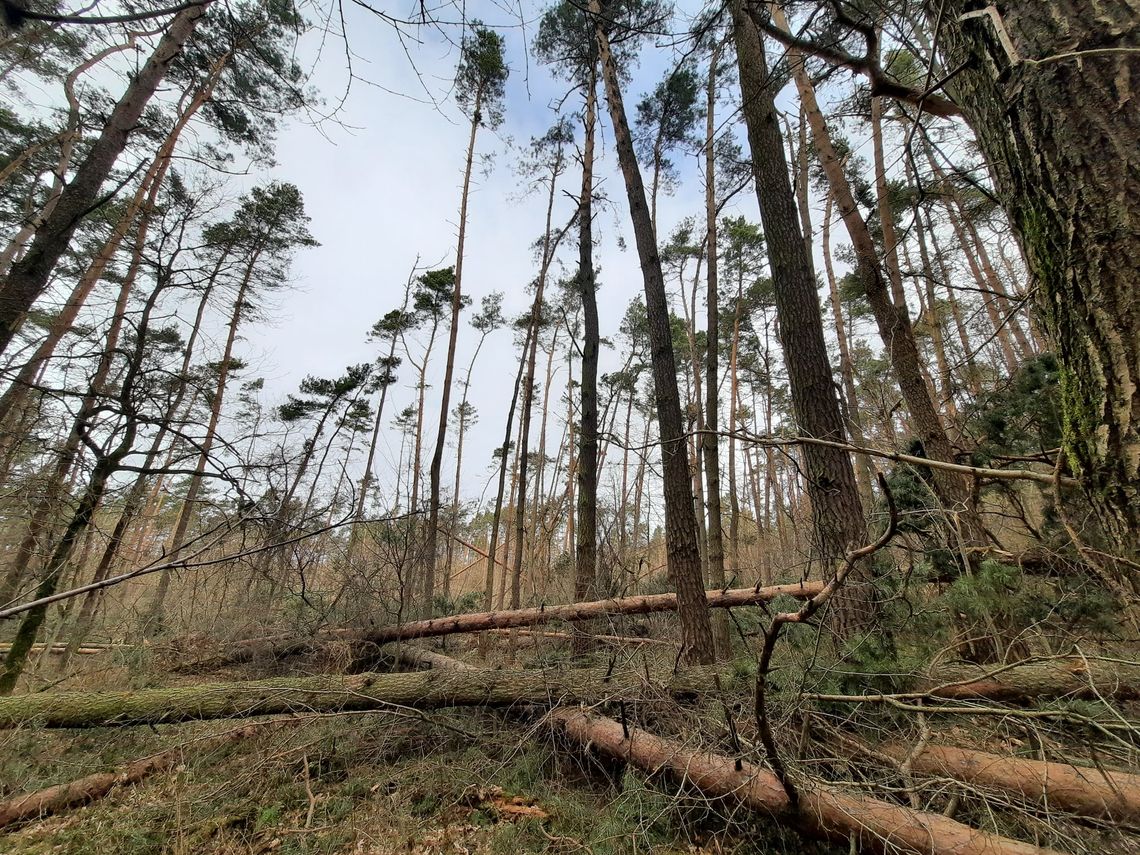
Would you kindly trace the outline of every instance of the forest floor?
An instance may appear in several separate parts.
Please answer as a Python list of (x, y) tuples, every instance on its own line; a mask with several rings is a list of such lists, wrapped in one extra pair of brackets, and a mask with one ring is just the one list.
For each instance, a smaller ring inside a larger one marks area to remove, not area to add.
[[(225, 733), (250, 727), (248, 721), (62, 731), (23, 729), (0, 733), (0, 796), (8, 797), (117, 767), (176, 745), (184, 746), (180, 764), (88, 805), (0, 832), (0, 851), (86, 855), (187, 855), (194, 853), (358, 853), (374, 855), (393, 853), (731, 853), (832, 852), (762, 822), (746, 811), (648, 782), (635, 772), (619, 772), (555, 742), (549, 730), (508, 719), (498, 713), (470, 709), (422, 714), (414, 710), (314, 716), (261, 724), (237, 741), (218, 740)], [(94, 666), (95, 657), (89, 673), (77, 681), (93, 688), (122, 688), (196, 681), (204, 678), (166, 679), (159, 670), (132, 662)], [(265, 675), (264, 669), (232, 669), (205, 679), (237, 679)], [(286, 673), (324, 670), (298, 661)]]
[[(743, 808), (605, 762), (558, 741), (539, 715), (467, 708), (424, 713), (413, 709), (68, 731), (25, 728), (0, 732), (0, 799), (113, 769), (179, 745), (182, 759), (173, 767), (85, 806), (0, 831), (0, 852), (89, 855), (295, 854), (338, 853), (598, 853), (602, 855), (696, 853), (841, 855), (849, 848), (811, 842)], [(1071, 853), (1126, 855), (1140, 850), (1135, 830), (1021, 810), (1003, 800), (933, 780), (923, 794), (925, 809), (943, 811), (952, 801), (962, 821)], [(63, 689), (119, 689), (344, 671), (345, 662), (298, 657), (279, 663), (252, 662), (207, 675), (170, 675), (167, 658), (126, 651), (81, 658), (81, 672), (60, 684)], [(630, 712), (653, 730), (729, 752), (723, 709), (735, 709), (745, 750), (752, 750), (749, 662), (732, 664), (721, 698), (687, 706), (663, 700)], [(938, 724), (937, 738), (994, 752), (1033, 755), (1016, 717), (1002, 724), (978, 724), (960, 719)], [(827, 748), (814, 756), (805, 730), (800, 739), (801, 765), (813, 774), (849, 779), (856, 786), (897, 787), (897, 780), (861, 760), (828, 761)], [(563, 644), (542, 642), (519, 651), (515, 667), (558, 666), (568, 658)], [(784, 745), (794, 746), (794, 703), (774, 699)], [(480, 660), (473, 642), (448, 640), (446, 653), (476, 664)], [(676, 655), (669, 646), (642, 648), (635, 655), (668, 667)], [(861, 720), (898, 735), (914, 723), (898, 717), (888, 722)], [(488, 661), (509, 662), (506, 637), (498, 638)], [(1140, 719), (1140, 710), (1131, 702), (1118, 711), (1132, 721)], [(613, 654), (601, 648), (593, 656), (603, 665)]]

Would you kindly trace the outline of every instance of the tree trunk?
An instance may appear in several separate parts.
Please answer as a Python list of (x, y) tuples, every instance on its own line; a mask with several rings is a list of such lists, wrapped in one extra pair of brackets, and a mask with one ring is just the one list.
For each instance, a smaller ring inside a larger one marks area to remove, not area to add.
[[(725, 588), (726, 580), (722, 520), (719, 443), (719, 307), (718, 244), (715, 154), (715, 109), (717, 86), (717, 65), (719, 61), (721, 46), (719, 42), (710, 55), (707, 88), (705, 158), (706, 258), (706, 310), (707, 314), (705, 432), (702, 438), (706, 483), (709, 582), (712, 587)], [(732, 655), (727, 615), (718, 612), (713, 620), (714, 641), (719, 656), (727, 658)]]
[(442, 384), (439, 425), (429, 473), (429, 515), (423, 555), (423, 567), (424, 613), (430, 617), (434, 607), (435, 579), (438, 548), (438, 527), (443, 453), (445, 448), (460, 314), (463, 307), (462, 282), (470, 184), (477, 132), (482, 119), (481, 112), (483, 91), (480, 87), (474, 94), (473, 114), (466, 156), (459, 217), (456, 259), (448, 347)]
[(803, 790), (794, 804), (775, 774), (733, 758), (692, 750), (625, 723), (580, 710), (554, 710), (547, 718), (572, 740), (619, 762), (629, 763), (653, 775), (664, 772), (710, 797), (730, 799), (780, 822), (788, 822), (807, 835), (829, 840), (855, 850), (882, 853), (906, 852), (921, 855), (1048, 855), (1048, 850), (972, 828), (935, 813), (918, 811), (859, 795), (848, 795), (826, 786)]
[[(1072, 470), (1081, 477), (1106, 534), (1120, 546), (1134, 553), (1140, 542), (1140, 380), (1140, 313), (1136, 285), (1140, 243), (1140, 111), (1134, 108), (1132, 82), (1140, 77), (1140, 58), (1132, 47), (1140, 30), (1140, 4), (1135, 0), (1100, 0), (1094, 3), (1065, 0), (1044, 5), (1026, 0), (1007, 1), (992, 18), (962, 0), (947, 4), (942, 48), (949, 68), (963, 68), (952, 84), (952, 95), (962, 108), (994, 173), (1000, 198), (1019, 238), (1039, 295), (1038, 303), (1061, 362), (1065, 452)], [(933, 14), (941, 4), (928, 2)]]
[(0, 354), (5, 351), (30, 308), (45, 288), (60, 258), (68, 248), (75, 230), (96, 202), (99, 191), (154, 93), (165, 76), (169, 66), (191, 36), (199, 19), (206, 13), (206, 5), (193, 5), (181, 11), (173, 20), (154, 51), (115, 106), (101, 133), (61, 194), (51, 213), (38, 230), (27, 253), (13, 265), (0, 289)]
[(1045, 808), (1120, 823), (1134, 823), (1140, 819), (1140, 776), (1094, 768), (1084, 768), (1062, 763), (1001, 756), (984, 752), (941, 745), (926, 745), (916, 755), (908, 744), (890, 743), (875, 746), (875, 751), (899, 761), (905, 761), (913, 773), (952, 778), (975, 787), (1005, 792)]
[[(831, 219), (833, 211), (833, 196), (829, 191), (826, 195), (825, 211), (821, 227), (822, 252), (838, 346), (841, 377), (846, 405), (847, 422), (853, 442), (858, 445), (866, 444), (850, 345), (842, 304), (834, 271), (830, 239)], [(872, 482), (873, 478), (869, 459), (863, 454), (857, 458), (855, 473), (861, 499), (865, 509), (873, 506)]]
[(154, 724), (274, 715), (328, 713), (399, 708), (436, 709), (455, 706), (508, 707), (530, 704), (620, 701), (634, 702), (663, 692), (687, 695), (713, 689), (714, 671), (706, 668), (647, 676), (645, 669), (577, 669), (553, 668), (549, 670), (439, 670), (411, 673), (366, 673), (349, 676), (323, 676), (190, 685), (119, 692), (46, 692), (0, 699), (0, 727), (31, 725), (47, 728), (79, 728)]
[[(678, 610), (678, 593), (659, 594), (556, 605), (547, 605), (526, 609), (455, 615), (378, 628), (365, 634), (364, 640), (378, 644), (399, 640), (433, 637), (492, 629), (535, 626), (562, 620), (576, 622), (612, 615), (647, 614)], [(709, 591), (703, 592), (706, 608), (731, 608), (767, 602), (777, 596), (810, 597), (822, 589), (822, 582), (806, 582), (786, 585)]]
[(682, 656), (690, 663), (710, 663), (716, 658), (707, 601), (704, 597), (696, 518), (693, 505), (693, 496), (686, 459), (668, 306), (657, 243), (646, 203), (645, 191), (633, 146), (621, 93), (618, 69), (600, 19), (601, 9), (599, 0), (590, 0), (590, 11), (595, 20), (595, 31), (618, 155), (624, 177), (644, 283), (664, 476), (665, 526), (669, 572), (677, 590), (682, 638)]
[[(180, 745), (165, 751), (132, 762), (112, 771), (94, 773), (66, 783), (45, 788), (35, 792), (12, 798), (0, 803), (0, 828), (20, 822), (37, 819), (103, 798), (117, 787), (127, 787), (173, 768), (182, 763), (187, 752), (187, 746)], [(256, 733), (253, 726), (233, 730), (209, 741), (214, 745), (242, 741)], [(199, 742), (194, 751), (203, 749)]]
[(506, 475), (510, 451), (513, 422), (519, 394), (521, 381), (525, 370), (525, 357), (531, 338), (537, 332), (529, 325), (523, 348), (524, 357), (520, 361), (505, 427), (504, 442), (501, 448), (501, 457), (499, 463), (498, 485), (490, 532), (485, 579), (485, 608), (489, 610), (493, 607), (494, 585), (494, 574), (499, 531), (506, 483)]
[[(194, 473), (191, 477), (166, 554), (173, 559), (182, 548), (193, 516), (216, 435), (233, 356), (233, 350), (245, 305), (245, 301), (260, 253), (255, 251), (246, 265), (234, 302), (221, 361), (218, 366), (218, 373), (211, 404), (211, 410), (204, 437), (200, 442)], [(147, 614), (145, 632), (154, 633), (161, 629), (164, 618), (165, 600), (168, 592), (172, 574), (168, 572), (161, 575)], [(215, 267), (214, 274), (218, 274), (224, 259), (224, 255)]]
[[(798, 223), (797, 209), (784, 152), (763, 43), (741, 0), (734, 0), (733, 10), (744, 113), (773, 280), (780, 335), (799, 430), (809, 436), (845, 442), (846, 436), (823, 334), (820, 305), (814, 276)], [(864, 535), (863, 510), (850, 457), (835, 448), (825, 455), (809, 448), (804, 449), (807, 485), (813, 514), (816, 549), (830, 577), (832, 564), (861, 542)], [(870, 594), (855, 576), (836, 598), (834, 628), (843, 638), (866, 629), (874, 618)]]
[[(579, 440), (576, 464), (577, 496), (574, 523), (575, 570), (573, 591), (575, 600), (586, 601), (597, 595), (597, 497), (598, 467), (598, 418), (597, 385), (600, 339), (593, 251), (593, 178), (596, 124), (596, 64), (588, 75), (583, 123), (584, 136), (578, 220), (578, 257), (577, 286), (583, 309), (582, 365), (580, 383)], [(588, 649), (590, 643), (583, 632), (573, 646), (574, 656), (582, 656)]]

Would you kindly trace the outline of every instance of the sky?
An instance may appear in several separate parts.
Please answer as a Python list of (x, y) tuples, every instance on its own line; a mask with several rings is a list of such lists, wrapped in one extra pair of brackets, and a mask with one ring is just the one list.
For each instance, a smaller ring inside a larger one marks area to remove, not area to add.
[[(459, 52), (434, 32), (424, 30), (422, 45), (408, 45), (414, 68), (390, 26), (363, 10), (351, 9), (347, 22), (355, 73), (368, 82), (355, 81), (334, 123), (289, 122), (279, 134), (273, 177), (297, 183), (304, 195), (312, 232), (322, 246), (299, 253), (293, 266), (293, 288), (279, 299), (270, 321), (245, 331), (252, 370), (265, 377), (267, 404), (281, 400), (306, 375), (335, 376), (350, 364), (370, 360), (378, 354), (365, 335), (372, 323), (399, 304), (412, 266), (447, 266), (454, 263), (462, 175), (469, 125), (448, 94)], [(505, 314), (516, 317), (530, 307), (527, 286), (538, 272), (531, 245), (541, 235), (546, 204), (540, 193), (526, 194), (515, 165), (521, 148), (548, 129), (567, 87), (523, 49), (536, 32), (536, 12), (529, 9), (525, 28), (490, 3), (468, 3), (467, 16), (515, 26), (503, 27), (509, 64), (504, 123), (496, 130), (481, 129), (476, 150), (484, 159), (476, 170), (468, 220), (463, 289), (475, 302), (493, 290), (503, 291)], [(602, 337), (614, 337), (629, 301), (642, 295), (642, 280), (629, 229), (624, 185), (616, 167), (608, 116), (603, 115), (601, 138), (603, 152), (600, 189), (610, 201), (595, 218), (601, 286), (598, 295)], [(465, 441), (464, 496), (479, 497), (487, 484), (492, 451), (499, 446), (519, 357), (510, 332), (502, 329), (488, 338), (473, 372), (470, 397), (480, 416)], [(412, 370), (406, 362), (388, 402), (376, 469), (381, 484), (392, 483), (401, 441), (391, 419), (414, 399)], [(676, 194), (659, 200), (662, 240), (681, 218), (702, 213), (703, 192), (692, 155), (680, 162), (683, 181)], [(671, 47), (649, 46), (634, 74), (627, 97), (628, 113), (676, 59)], [(327, 43), (312, 81), (331, 103), (338, 99), (347, 79), (343, 46)], [(445, 349), (439, 346), (433, 358), (435, 385), (429, 392), (425, 461), (433, 444)], [(564, 177), (553, 222), (568, 222), (579, 178), (574, 167)], [(460, 330), (456, 380), (461, 381), (477, 337), (468, 324), (469, 309)], [(573, 272), (577, 243), (564, 241), (554, 275)], [(622, 354), (603, 348), (601, 373), (619, 368)], [(552, 382), (552, 410), (566, 385), (565, 363)], [(446, 450), (444, 472), (454, 469), (454, 449)], [(759, 213), (745, 199), (742, 211), (754, 221)], [(550, 431), (556, 445), (564, 422), (559, 418)], [(440, 103), (439, 110), (425, 102), (425, 86)], [(624, 235), (629, 249), (618, 246)]]

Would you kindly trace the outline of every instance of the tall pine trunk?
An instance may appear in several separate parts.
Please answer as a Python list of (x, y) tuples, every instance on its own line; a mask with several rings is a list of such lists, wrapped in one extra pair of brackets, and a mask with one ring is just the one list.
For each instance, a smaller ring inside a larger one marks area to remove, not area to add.
[(683, 658), (690, 663), (710, 663), (716, 658), (708, 605), (705, 597), (698, 540), (699, 536), (686, 457), (667, 298), (657, 244), (646, 201), (645, 190), (633, 145), (621, 92), (618, 69), (602, 22), (600, 0), (590, 0), (605, 87), (621, 169), (624, 178), (644, 284), (664, 476), (663, 492), (665, 504), (667, 557), (670, 574), (677, 589)]
[[(741, 0), (734, 0), (732, 7), (745, 119), (773, 280), (779, 329), (798, 428), (806, 436), (844, 442), (846, 435), (825, 342), (815, 278), (800, 229), (795, 196), (790, 182), (764, 47), (758, 31)], [(850, 457), (841, 450), (807, 445), (803, 451), (817, 550), (829, 577), (836, 562), (864, 539), (863, 509)], [(842, 637), (865, 629), (873, 618), (870, 593), (864, 585), (849, 584), (836, 598), (834, 628)]]

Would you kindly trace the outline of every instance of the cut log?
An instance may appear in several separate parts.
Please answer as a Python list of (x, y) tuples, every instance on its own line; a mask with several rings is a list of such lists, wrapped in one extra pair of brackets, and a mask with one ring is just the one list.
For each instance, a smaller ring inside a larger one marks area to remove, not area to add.
[(1140, 664), (1113, 659), (1100, 659), (1089, 657), (1066, 657), (1046, 661), (1017, 664), (996, 672), (994, 668), (968, 664), (944, 666), (924, 682), (924, 688), (934, 697), (956, 700), (985, 700), (1012, 703), (1023, 703), (1039, 698), (1095, 698), (1100, 695), (1106, 698), (1133, 699), (1140, 698)]
[(989, 753), (941, 745), (929, 745), (916, 755), (911, 757), (911, 747), (901, 744), (889, 743), (876, 746), (876, 751), (898, 761), (910, 758), (910, 768), (913, 773), (947, 777), (976, 786), (1010, 793), (1045, 807), (1088, 817), (1106, 819), (1118, 822), (1135, 822), (1140, 820), (1140, 776), (1119, 772), (1078, 767), (1067, 764), (1001, 756)]
[(666, 773), (710, 796), (726, 798), (790, 824), (808, 834), (842, 843), (854, 840), (862, 851), (915, 853), (919, 855), (1046, 855), (1050, 850), (981, 831), (938, 814), (919, 811), (858, 795), (844, 794), (827, 787), (801, 788), (798, 806), (793, 806), (775, 774), (747, 764), (738, 765), (732, 758), (695, 751), (642, 730), (584, 710), (557, 710), (550, 713), (549, 720), (574, 741), (619, 761), (630, 763), (651, 774)]
[(715, 671), (708, 667), (655, 676), (631, 669), (610, 673), (603, 669), (561, 669), (517, 671), (487, 670), (452, 671), (272, 679), (260, 681), (204, 684), (123, 692), (50, 692), (0, 698), (0, 727), (27, 725), (55, 728), (76, 728), (163, 723), (297, 713), (382, 710), (400, 707), (431, 709), (455, 706), (502, 706), (619, 700), (634, 702), (667, 694), (689, 695), (714, 690)]
[[(489, 630), (527, 627), (561, 621), (584, 621), (612, 615), (632, 615), (671, 611), (677, 609), (677, 595), (673, 593), (661, 594), (510, 610), (455, 615), (380, 628), (364, 635), (365, 640), (378, 644), (390, 642)], [(782, 596), (809, 598), (823, 589), (823, 582), (806, 582), (794, 584), (724, 590), (706, 591), (709, 608), (728, 608), (755, 605)]]
[[(115, 788), (133, 785), (151, 776), (174, 767), (182, 760), (186, 746), (181, 745), (130, 763), (114, 771), (94, 773), (72, 781), (0, 802), (0, 828), (19, 822), (35, 819), (102, 798)], [(241, 741), (254, 733), (254, 728), (247, 727), (234, 730), (208, 741), (213, 744)]]
[[(631, 615), (675, 611), (677, 606), (676, 593), (631, 597), (512, 610), (462, 614), (384, 627), (368, 632), (350, 629), (328, 630), (308, 639), (283, 642), (260, 640), (238, 643), (225, 652), (172, 666), (172, 673), (200, 673), (256, 659), (276, 659), (312, 652), (323, 642), (351, 640), (380, 645), (396, 641), (493, 630), (527, 627), (562, 621), (585, 621), (612, 615)], [(808, 582), (762, 587), (706, 591), (710, 608), (730, 608), (756, 605), (783, 596), (808, 598), (822, 591), (823, 582)]]

